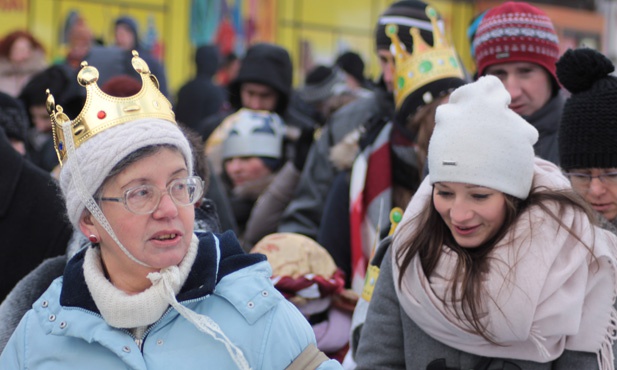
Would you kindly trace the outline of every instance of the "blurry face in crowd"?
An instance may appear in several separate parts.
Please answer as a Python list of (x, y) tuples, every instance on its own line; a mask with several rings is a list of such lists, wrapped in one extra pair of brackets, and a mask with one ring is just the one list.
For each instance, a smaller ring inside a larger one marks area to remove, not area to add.
[(117, 46), (123, 49), (128, 50), (132, 50), (135, 45), (135, 36), (131, 30), (128, 26), (123, 24), (119, 24), (115, 29), (115, 42)]
[(434, 184), (433, 199), (434, 206), (451, 232), (456, 242), (463, 248), (477, 248), (495, 236), (503, 224), (506, 216), (506, 199), (503, 193), (492, 189), (480, 186), (454, 182), (440, 182)]
[(32, 122), (35, 128), (39, 132), (51, 132), (52, 128), (50, 117), (45, 106), (43, 105), (34, 105), (29, 108), (29, 110)]
[(29, 59), (32, 55), (33, 47), (29, 40), (20, 36), (12, 45), (10, 50), (10, 54), (9, 58), (12, 63), (16, 64), (24, 62)]
[(511, 96), (510, 108), (521, 116), (530, 116), (544, 106), (550, 99), (552, 95), (552, 89), (551, 78), (548, 72), (538, 64), (525, 62), (509, 62), (492, 65), (486, 69), (486, 74), (498, 77), (502, 82)]
[(268, 167), (265, 164), (259, 157), (235, 157), (225, 161), (224, 166), (226, 172), (232, 181), (234, 187), (237, 186), (242, 185), (248, 182), (260, 179), (271, 174), (272, 170)]
[(105, 182), (102, 192), (102, 197), (123, 197), (125, 190), (144, 184), (150, 184), (162, 191), (159, 206), (150, 214), (133, 214), (120, 202), (111, 202), (101, 201), (100, 206), (120, 242), (137, 259), (153, 267), (149, 268), (139, 265), (124, 254), (105, 230), (91, 215), (84, 215), (80, 222), (81, 229), (86, 236), (93, 234), (99, 237), (103, 262), (113, 284), (126, 291), (126, 281), (142, 281), (148, 272), (170, 266), (179, 264), (186, 254), (192, 239), (194, 219), (194, 205), (180, 206), (175, 204), (165, 190), (171, 181), (188, 177), (189, 173), (183, 156), (179, 151), (166, 148), (162, 148), (153, 154), (142, 158), (131, 164), (118, 174)]
[(12, 138), (9, 138), (9, 140), (12, 146), (16, 151), (22, 155), (22, 156), (26, 154), (26, 150), (25, 145), (23, 141)]
[(258, 83), (244, 82), (240, 88), (241, 101), (243, 107), (256, 110), (274, 111), (276, 107), (278, 98), (278, 93), (272, 87)]
[(388, 92), (394, 92), (394, 74), (395, 70), (394, 59), (391, 52), (388, 50), (378, 50), (378, 54), (380, 65), (382, 72), (384, 82), (386, 86)]
[[(585, 199), (593, 208), (604, 216), (607, 220), (611, 221), (617, 218), (617, 168), (601, 169), (594, 168), (592, 169), (573, 169), (568, 172), (573, 175), (569, 176), (573, 189)], [(586, 175), (592, 176), (592, 178), (585, 176), (577, 176), (573, 174)]]

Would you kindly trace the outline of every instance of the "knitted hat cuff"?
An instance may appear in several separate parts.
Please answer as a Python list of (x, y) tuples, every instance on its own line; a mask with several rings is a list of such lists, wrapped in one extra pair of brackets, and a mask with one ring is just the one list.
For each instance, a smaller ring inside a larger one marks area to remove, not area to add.
[(587, 152), (583, 153), (571, 153), (563, 154), (560, 158), (560, 164), (563, 169), (567, 171), (574, 169), (581, 169), (598, 168), (602, 169), (611, 168), (617, 168), (617, 152), (613, 153), (600, 153)]

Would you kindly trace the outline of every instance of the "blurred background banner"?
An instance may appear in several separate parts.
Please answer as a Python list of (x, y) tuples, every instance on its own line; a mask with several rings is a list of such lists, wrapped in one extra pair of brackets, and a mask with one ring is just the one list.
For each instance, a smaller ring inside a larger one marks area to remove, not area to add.
[[(152, 54), (163, 62), (167, 71), (170, 91), (175, 92), (194, 72), (193, 53), (196, 47), (208, 43), (217, 43), (223, 55), (233, 52), (241, 57), (248, 46), (259, 41), (274, 42), (288, 49), (294, 64), (294, 80), (297, 85), (302, 80), (306, 70), (316, 64), (332, 64), (337, 54), (349, 49), (359, 53), (366, 63), (366, 74), (375, 79), (380, 67), (374, 52), (374, 26), (378, 16), (393, 0), (0, 0), (0, 36), (18, 28), (29, 30), (45, 45), (50, 62), (66, 54), (66, 43), (62, 37), (65, 25), (74, 11), (81, 14), (100, 43), (109, 44), (113, 42), (113, 22), (118, 16), (129, 15), (137, 21), (143, 44), (149, 48)], [(529, 2), (546, 11), (554, 23), (563, 49), (583, 45), (598, 49), (615, 61), (617, 56), (614, 0), (545, 0)], [(451, 40), (459, 52), (463, 62), (470, 71), (474, 71), (467, 32), (472, 19), (482, 11), (504, 1), (492, 0), (426, 0), (443, 15)]]

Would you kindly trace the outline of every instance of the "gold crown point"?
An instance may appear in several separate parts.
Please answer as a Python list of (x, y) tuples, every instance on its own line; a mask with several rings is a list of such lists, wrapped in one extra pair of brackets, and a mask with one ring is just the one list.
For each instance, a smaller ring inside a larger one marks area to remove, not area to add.
[(419, 29), (411, 26), (409, 32), (412, 37), (412, 53), (407, 52), (398, 36), (398, 27), (394, 24), (388, 24), (385, 29), (392, 43), (390, 48), (393, 53), (395, 64), (395, 98), (396, 110), (400, 109), (406, 98), (415, 91), (426, 85), (438, 80), (448, 78), (457, 78), (464, 79), (464, 74), (454, 48), (450, 47), (444, 34), (439, 25), (439, 16), (436, 10), (429, 6), (425, 11), (431, 23), (433, 38), (433, 46), (429, 45), (423, 38)]
[[(86, 99), (83, 109), (75, 119), (71, 120), (64, 112), (60, 105), (56, 105), (53, 95), (47, 90), (46, 107), (52, 122), (52, 135), (60, 164), (63, 165), (67, 158), (66, 144), (70, 139), (74, 144), (75, 149), (92, 137), (105, 130), (118, 125), (141, 119), (162, 119), (176, 124), (172, 105), (160, 91), (158, 81), (151, 73), (147, 64), (134, 50), (132, 62), (133, 67), (140, 75), (142, 82), (142, 87), (138, 93), (130, 97), (114, 97), (103, 92), (98, 86), (99, 73), (97, 69), (86, 62), (81, 63), (82, 67), (78, 74), (77, 79), (80, 85), (86, 88)], [(71, 138), (65, 138), (63, 127), (66, 123), (70, 123)]]

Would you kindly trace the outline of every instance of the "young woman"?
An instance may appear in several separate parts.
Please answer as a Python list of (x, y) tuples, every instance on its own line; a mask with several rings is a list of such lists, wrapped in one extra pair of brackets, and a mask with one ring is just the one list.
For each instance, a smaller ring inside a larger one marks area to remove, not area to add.
[(430, 140), (428, 156), (429, 174), (410, 203), (394, 237), (393, 243), (382, 263), (380, 276), (371, 301), (356, 356), (359, 369), (614, 369), (613, 343), (616, 317), (614, 305), (617, 290), (616, 259), (617, 237), (597, 227), (585, 202), (573, 193), (567, 180), (556, 166), (534, 156), (533, 145), (538, 137), (537, 130), (508, 108), (510, 97), (497, 77), (487, 76), (453, 91), (448, 102), (437, 109), (435, 130)]
[[(193, 157), (188, 141), (176, 124), (170, 104), (160, 92), (147, 64), (134, 53), (133, 64), (142, 75), (143, 89), (133, 97), (115, 98), (102, 93), (96, 85), (99, 71), (89, 66), (83, 66), (77, 79), (88, 91), (86, 108), (72, 122), (48, 95), (48, 105), (55, 129), (54, 140), (62, 167), (60, 183), (67, 207), (68, 219), (91, 241), (91, 246), (81, 250), (68, 263), (62, 278), (56, 279), (22, 320), (0, 356), (0, 369), (128, 368), (137, 369), (203, 368), (230, 369), (283, 369), (315, 347), (315, 337), (307, 321), (273, 286), (269, 279), (272, 270), (262, 255), (244, 255), (234, 234), (194, 233), (195, 204), (203, 193), (203, 181), (193, 174)], [(337, 369), (341, 366), (315, 350), (318, 359), (310, 368)]]

